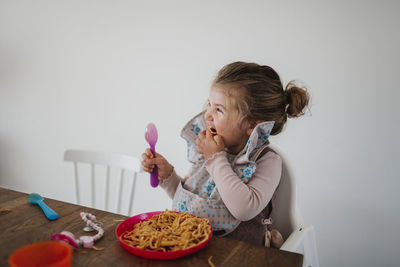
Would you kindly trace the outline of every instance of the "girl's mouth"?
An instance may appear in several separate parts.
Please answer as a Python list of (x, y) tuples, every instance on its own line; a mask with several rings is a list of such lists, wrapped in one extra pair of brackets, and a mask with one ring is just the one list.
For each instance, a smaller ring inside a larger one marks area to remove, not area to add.
[(216, 135), (217, 133), (216, 129), (212, 128), (214, 127), (209, 127), (208, 129), (212, 135)]

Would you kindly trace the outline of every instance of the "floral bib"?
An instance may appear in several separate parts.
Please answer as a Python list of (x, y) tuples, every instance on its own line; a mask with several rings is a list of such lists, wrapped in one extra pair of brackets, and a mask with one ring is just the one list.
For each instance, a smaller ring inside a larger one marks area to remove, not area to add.
[[(223, 202), (215, 185), (213, 177), (209, 174), (205, 166), (205, 158), (196, 151), (196, 140), (199, 133), (206, 129), (203, 112), (191, 119), (182, 130), (181, 135), (187, 142), (187, 154), (188, 160), (194, 165), (184, 182), (179, 184), (173, 200), (173, 209), (179, 211), (186, 211), (194, 215), (201, 217), (208, 218), (214, 231), (223, 230), (227, 233), (231, 232), (239, 225), (240, 221), (233, 217)], [(259, 124), (255, 127), (242, 151), (237, 155), (233, 155), (226, 153), (228, 161), (231, 163), (232, 168), (238, 176), (244, 183), (248, 183), (251, 179), (256, 169), (256, 165), (255, 161), (264, 148), (269, 145), (268, 138), (274, 124), (273, 120)]]

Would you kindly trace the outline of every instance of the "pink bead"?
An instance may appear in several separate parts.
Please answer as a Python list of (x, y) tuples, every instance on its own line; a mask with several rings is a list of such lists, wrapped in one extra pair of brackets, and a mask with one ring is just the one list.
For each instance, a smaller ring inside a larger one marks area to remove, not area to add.
[(74, 234), (70, 233), (72, 232), (66, 231), (62, 231), (61, 234), (65, 235), (75, 240), (75, 238)]
[(75, 240), (73, 234), (69, 232), (65, 231), (61, 232), (63, 233), (53, 234), (50, 239), (53, 241), (59, 241), (64, 242), (76, 248), (79, 248), (78, 240)]
[(89, 236), (82, 236), (79, 238), (82, 243), (83, 247), (85, 247), (85, 248), (93, 246), (94, 242), (94, 241), (93, 237)]

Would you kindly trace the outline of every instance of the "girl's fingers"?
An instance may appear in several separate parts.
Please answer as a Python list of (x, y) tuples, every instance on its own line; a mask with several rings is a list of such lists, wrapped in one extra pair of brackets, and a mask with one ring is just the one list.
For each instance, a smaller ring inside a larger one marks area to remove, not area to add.
[(146, 150), (146, 153), (149, 158), (153, 158), (153, 155), (150, 149), (148, 147)]
[(171, 171), (170, 172), (171, 166), (165, 158), (160, 154), (156, 153), (156, 157), (153, 157), (153, 156), (150, 149), (146, 149), (145, 153), (142, 154), (142, 158), (143, 158), (142, 162), (143, 170), (146, 172), (151, 173), (157, 165), (158, 170), (158, 174), (160, 179), (164, 179), (168, 176), (170, 175)]
[(142, 166), (144, 170), (148, 169), (152, 170), (154, 167), (154, 165), (146, 164), (144, 164), (146, 163), (142, 164)]
[(142, 159), (143, 159), (141, 163), (143, 167), (143, 168), (146, 172), (146, 168), (150, 168), (150, 169), (154, 168), (154, 165), (153, 160), (155, 159), (149, 158), (146, 154), (142, 154)]
[(150, 172), (148, 173), (152, 172), (153, 168), (147, 167), (143, 167), (143, 170), (146, 172)]
[(216, 135), (215, 134), (214, 139), (217, 145), (220, 145), (218, 146), (224, 145), (224, 143), (222, 137), (220, 135)]
[(154, 166), (154, 162), (153, 164), (152, 159), (147, 159), (143, 161), (145, 166), (148, 168), (150, 168)]
[(149, 165), (165, 165), (167, 163), (165, 159), (163, 158), (150, 158), (152, 159), (148, 159), (146, 160)]
[(210, 131), (208, 130), (207, 129), (205, 136), (206, 134), (206, 138), (210, 138), (212, 135)]
[[(142, 155), (142, 160), (145, 161), (148, 159), (154, 158), (153, 157), (153, 156), (150, 150), (148, 149), (149, 151), (146, 150), (145, 153), (142, 154), (141, 157)], [(149, 152), (151, 153), (148, 153)]]
[(206, 134), (206, 137), (207, 141), (214, 141), (215, 142), (214, 136), (215, 137), (211, 132), (209, 129)]
[(198, 138), (201, 139), (205, 138), (206, 136), (206, 130), (201, 131), (198, 135)]
[(149, 168), (154, 168), (156, 166), (161, 169), (165, 167), (164, 166), (168, 165), (168, 162), (163, 158), (154, 158), (150, 159), (146, 159), (144, 162), (145, 164), (143, 165)]

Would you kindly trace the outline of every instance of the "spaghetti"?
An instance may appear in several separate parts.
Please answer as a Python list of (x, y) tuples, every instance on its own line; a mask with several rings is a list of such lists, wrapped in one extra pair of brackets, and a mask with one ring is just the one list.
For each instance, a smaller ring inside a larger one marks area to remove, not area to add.
[(135, 225), (131, 231), (125, 231), (120, 238), (127, 244), (137, 248), (158, 251), (173, 251), (187, 249), (195, 246), (207, 240), (211, 233), (211, 227), (208, 220), (196, 217), (186, 212), (176, 213), (178, 212), (166, 210), (165, 212), (155, 215), (146, 221), (143, 221)]

